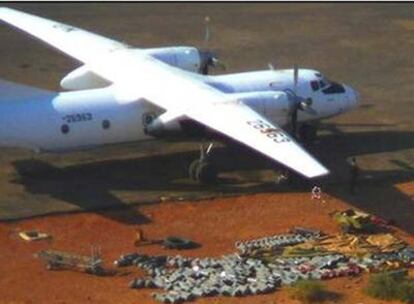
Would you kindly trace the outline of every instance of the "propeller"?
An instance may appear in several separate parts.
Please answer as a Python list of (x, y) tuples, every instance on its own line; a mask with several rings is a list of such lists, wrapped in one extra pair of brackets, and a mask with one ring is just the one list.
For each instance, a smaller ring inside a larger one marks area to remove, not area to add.
[(289, 91), (290, 95), (291, 93), (292, 103), (290, 117), (290, 121), (292, 132), (292, 134), (296, 139), (297, 135), (297, 123), (298, 111), (300, 110), (312, 115), (316, 115), (317, 113), (311, 106), (313, 102), (311, 98), (306, 98), (302, 97), (297, 94), (298, 90), (299, 69), (296, 63), (293, 68), (293, 75), (294, 81), (293, 90)]
[(220, 68), (224, 71), (226, 69), (225, 65), (218, 59), (218, 57), (215, 52), (214, 52), (209, 48), (209, 44), (211, 39), (210, 20), (210, 16), (206, 16), (205, 19), (205, 27), (204, 44), (203, 48), (199, 50), (200, 57), (201, 61), (200, 66), (200, 70), (201, 74), (206, 75), (208, 75), (211, 67), (214, 68)]

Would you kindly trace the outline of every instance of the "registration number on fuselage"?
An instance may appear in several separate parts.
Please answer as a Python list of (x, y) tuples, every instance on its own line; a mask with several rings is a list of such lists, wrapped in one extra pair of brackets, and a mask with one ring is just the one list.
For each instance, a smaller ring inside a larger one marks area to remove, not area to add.
[(247, 121), (247, 124), (260, 131), (261, 134), (265, 135), (272, 140), (277, 143), (290, 142), (291, 140), (280, 128), (274, 127), (271, 125), (261, 120), (256, 120), (252, 121)]
[(72, 123), (88, 121), (92, 120), (92, 114), (90, 113), (79, 113), (75, 114), (69, 114), (62, 117), (62, 119), (68, 123)]

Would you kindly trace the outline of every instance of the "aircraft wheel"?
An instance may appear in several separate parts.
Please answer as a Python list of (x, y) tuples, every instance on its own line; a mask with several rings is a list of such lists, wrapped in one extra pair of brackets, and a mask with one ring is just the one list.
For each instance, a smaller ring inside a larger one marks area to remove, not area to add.
[(197, 181), (201, 184), (210, 184), (215, 182), (217, 178), (217, 171), (215, 167), (209, 163), (207, 162), (201, 162), (197, 165), (196, 170), (196, 172), (195, 176)]
[(195, 159), (197, 160), (192, 161), (190, 165), (189, 164), (188, 172), (190, 180), (194, 181), (198, 181), (197, 178), (196, 173), (199, 166), (201, 162), (199, 159)]
[(313, 144), (317, 137), (317, 126), (315, 125), (308, 124), (304, 124), (300, 127), (299, 132), (299, 136), (302, 142), (303, 142), (306, 144)]

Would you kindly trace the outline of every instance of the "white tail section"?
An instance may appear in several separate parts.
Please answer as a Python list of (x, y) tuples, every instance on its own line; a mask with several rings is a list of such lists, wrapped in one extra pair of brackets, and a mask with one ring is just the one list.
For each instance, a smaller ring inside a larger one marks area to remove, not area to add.
[(0, 79), (0, 102), (18, 100), (30, 100), (37, 99), (43, 97), (56, 95), (58, 93), (50, 91), (25, 85), (15, 83)]

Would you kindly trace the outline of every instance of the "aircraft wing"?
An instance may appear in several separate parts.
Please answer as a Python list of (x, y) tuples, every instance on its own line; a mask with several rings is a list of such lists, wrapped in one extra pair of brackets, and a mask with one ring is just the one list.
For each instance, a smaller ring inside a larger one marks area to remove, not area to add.
[(330, 172), (307, 152), (284, 131), (279, 127), (270, 122), (246, 105), (239, 101), (233, 101), (191, 109), (186, 114), (191, 118), (251, 148), (309, 178), (326, 175)]
[(72, 26), (46, 19), (5, 7), (0, 7), (0, 20), (6, 22), (55, 47), (64, 53), (81, 61), (85, 62), (103, 54), (118, 49), (123, 49), (128, 48), (128, 45), (98, 35)]
[(259, 152), (303, 175), (310, 178), (327, 174), (328, 170), (308, 153), (280, 128), (272, 124), (259, 114), (230, 95), (219, 91), (182, 70), (168, 65), (136, 49), (132, 50), (126, 45), (74, 27), (7, 8), (0, 8), (0, 19), (34, 36), (65, 53), (86, 64), (92, 71), (113, 83), (116, 97), (121, 102), (133, 102), (140, 98), (144, 98), (166, 110), (182, 114)]

